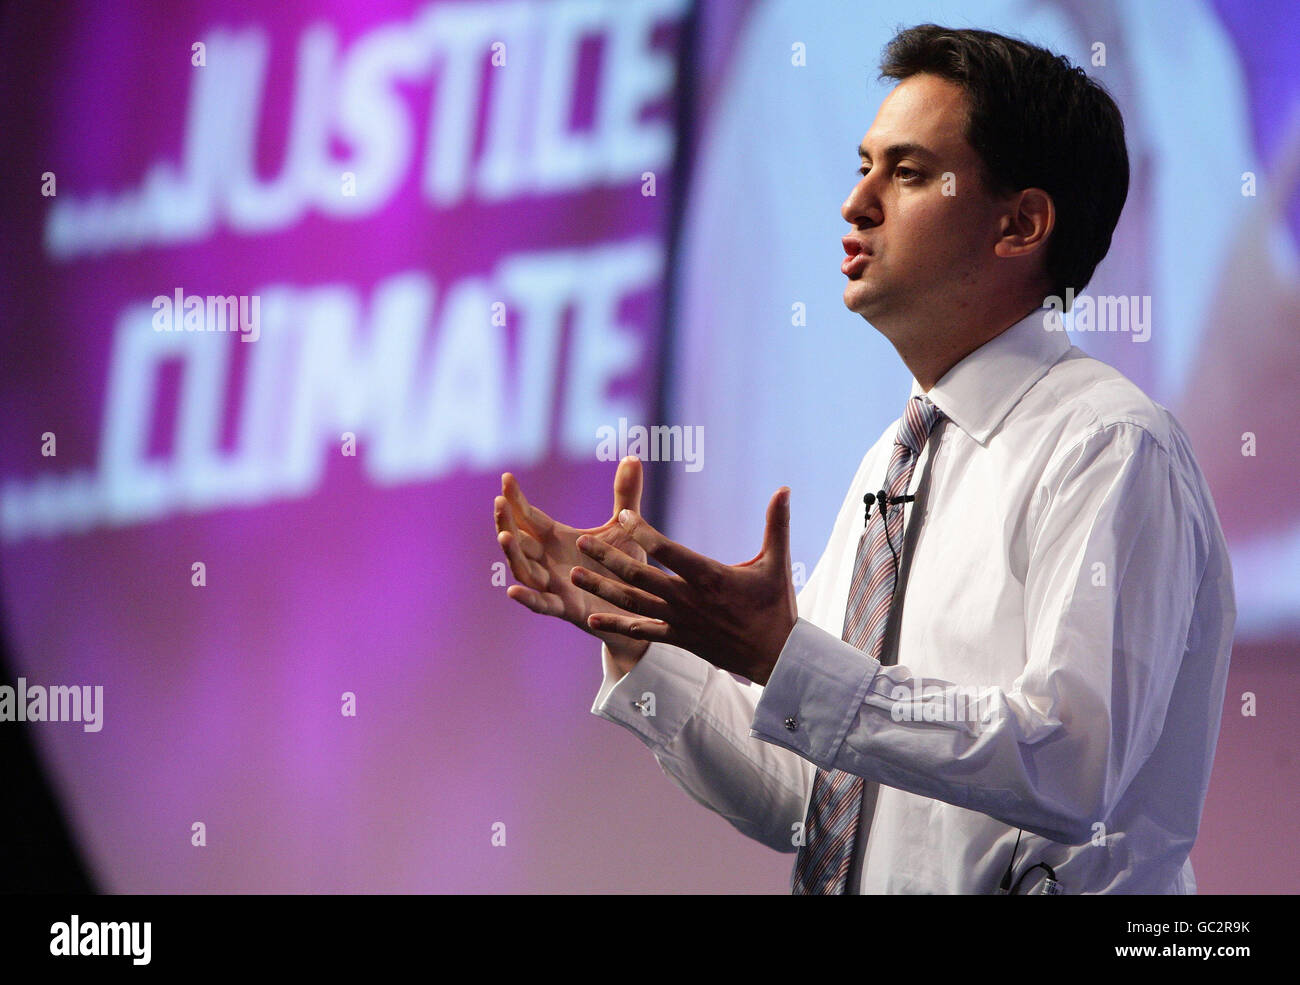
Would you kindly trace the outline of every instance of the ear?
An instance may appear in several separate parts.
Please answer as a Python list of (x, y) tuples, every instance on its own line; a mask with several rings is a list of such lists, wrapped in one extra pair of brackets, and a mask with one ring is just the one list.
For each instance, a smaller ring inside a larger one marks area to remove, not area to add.
[(995, 247), (996, 256), (1006, 258), (1027, 256), (1044, 246), (1055, 225), (1054, 203), (1049, 193), (1037, 188), (1020, 190), (1008, 200), (1006, 210), (1001, 219), (1000, 237)]

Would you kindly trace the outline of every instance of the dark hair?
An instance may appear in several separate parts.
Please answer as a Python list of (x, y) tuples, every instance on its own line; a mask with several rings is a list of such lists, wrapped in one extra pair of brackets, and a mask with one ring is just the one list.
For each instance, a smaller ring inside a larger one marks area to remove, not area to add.
[(1082, 291), (1107, 251), (1128, 192), (1129, 168), (1122, 117), (1113, 99), (1102, 86), (1064, 57), (1023, 41), (983, 30), (953, 29), (927, 24), (900, 31), (884, 48), (880, 77), (900, 80), (926, 72), (959, 84), (967, 93), (970, 106), (966, 138), (984, 164), (986, 188), (997, 195), (1032, 187), (1046, 190), (1055, 204), (1056, 223), (1047, 245), (1046, 272), (1055, 293), (1064, 298), (1066, 288)]

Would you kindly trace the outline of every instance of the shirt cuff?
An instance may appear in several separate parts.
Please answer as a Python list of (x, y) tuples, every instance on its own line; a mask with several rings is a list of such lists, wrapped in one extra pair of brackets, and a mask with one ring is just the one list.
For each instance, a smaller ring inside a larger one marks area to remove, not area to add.
[(820, 767), (830, 769), (881, 665), (863, 651), (800, 617), (791, 632), (757, 704), (750, 732), (752, 737), (790, 749)]
[(622, 678), (617, 678), (608, 649), (602, 644), (603, 680), (590, 712), (629, 729), (651, 748), (661, 748), (672, 742), (699, 706), (709, 672), (709, 665), (690, 652), (666, 644), (651, 643), (636, 665)]

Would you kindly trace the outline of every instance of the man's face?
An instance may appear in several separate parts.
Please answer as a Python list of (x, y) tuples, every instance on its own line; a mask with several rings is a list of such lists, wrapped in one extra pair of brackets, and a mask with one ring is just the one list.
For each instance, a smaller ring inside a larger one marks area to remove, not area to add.
[(923, 74), (906, 78), (887, 96), (862, 144), (861, 176), (841, 208), (842, 216), (853, 226), (844, 242), (846, 255), (842, 269), (848, 278), (844, 293), (845, 305), (880, 327), (967, 306), (975, 292), (987, 288), (987, 266), (994, 260), (993, 247), (998, 238), (997, 203), (982, 187), (980, 158), (965, 140), (968, 98), (959, 86), (935, 75)]

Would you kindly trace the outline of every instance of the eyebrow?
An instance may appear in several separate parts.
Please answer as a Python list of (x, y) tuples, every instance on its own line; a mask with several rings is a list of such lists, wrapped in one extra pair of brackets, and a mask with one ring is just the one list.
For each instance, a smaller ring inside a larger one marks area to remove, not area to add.
[[(896, 159), (908, 156), (918, 157), (931, 161), (937, 160), (936, 154), (919, 144), (907, 142), (891, 145), (884, 150), (884, 159)], [(870, 160), (871, 156), (864, 141), (858, 148), (859, 159)]]

